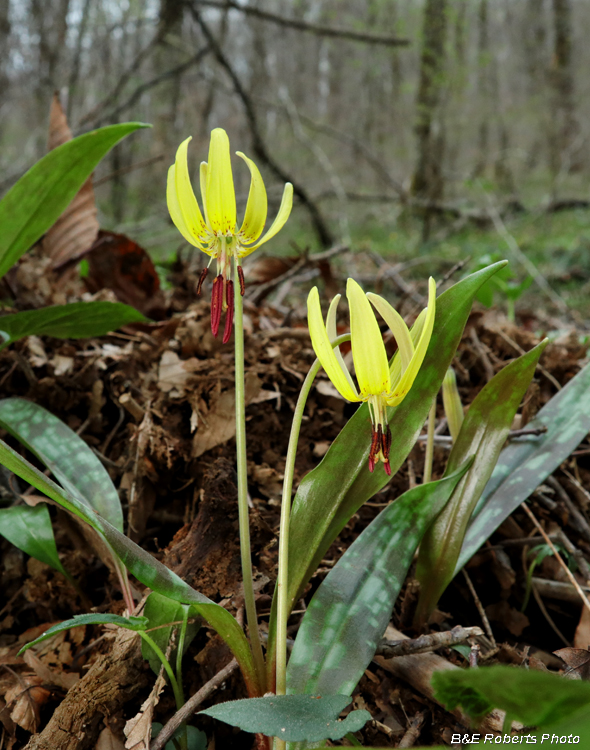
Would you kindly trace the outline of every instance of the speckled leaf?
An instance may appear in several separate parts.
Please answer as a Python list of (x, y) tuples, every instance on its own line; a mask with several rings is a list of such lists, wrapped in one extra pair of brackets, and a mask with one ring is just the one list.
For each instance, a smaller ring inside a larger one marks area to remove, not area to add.
[(52, 481), (0, 439), (0, 462), (9, 469), (58, 504), (88, 523), (101, 535), (112, 552), (138, 580), (155, 591), (178, 602), (195, 606), (196, 611), (210, 624), (228, 645), (239, 663), (250, 694), (259, 696), (263, 691), (258, 682), (248, 641), (238, 623), (228, 611), (195, 590), (151, 555), (129, 539), (76, 496)]
[(9, 398), (0, 401), (0, 426), (11, 434), (30, 450), (52, 473), (61, 485), (78, 498), (80, 502), (96, 511), (120, 531), (123, 531), (123, 515), (118, 493), (104, 466), (83, 439), (58, 418), (42, 407), (35, 403), (18, 398)]
[(2, 229), (0, 236), (0, 279), (8, 270), (57, 220), (103, 157), (121, 139), (138, 129), (150, 126), (140, 123), (132, 122), (108, 126), (77, 137), (52, 150), (26, 172), (0, 201), (0, 225)]
[(46, 335), (58, 338), (84, 338), (103, 335), (130, 323), (147, 321), (145, 317), (133, 307), (124, 304), (105, 301), (84, 301), (20, 312), (0, 317), (0, 349), (28, 335)]
[(544, 341), (532, 350), (509, 363), (489, 381), (476, 397), (470, 406), (448, 460), (446, 472), (453, 472), (469, 457), (474, 457), (473, 465), (457, 487), (450, 501), (425, 535), (418, 559), (416, 576), (420, 583), (420, 595), (416, 615), (418, 624), (425, 622), (434, 609), (441, 595), (453, 577), (468, 523), (474, 508), (491, 475), (507, 436), (517, 410), (532, 378), (540, 356), (548, 342)]
[(26, 505), (0, 509), (0, 535), (4, 536), (7, 540), (30, 556), (50, 566), (61, 573), (69, 579), (69, 575), (64, 568), (59, 558), (48, 508), (45, 504), (40, 504), (33, 507)]
[(18, 655), (23, 653), (28, 649), (46, 640), (59, 633), (72, 628), (88, 625), (114, 625), (134, 631), (145, 631), (148, 625), (148, 621), (146, 617), (124, 617), (117, 615), (106, 613), (101, 614), (93, 613), (76, 615), (72, 618), (51, 627), (41, 635), (34, 640), (26, 644), (18, 653)]
[(425, 531), (444, 506), (469, 465), (464, 467), (447, 478), (413, 488), (385, 508), (354, 541), (327, 576), (314, 595), (300, 626), (289, 661), (287, 675), (287, 692), (299, 694), (348, 694), (352, 692), (372, 659), (389, 621), (393, 607), (414, 555)]
[[(389, 480), (380, 463), (372, 474), (367, 467), (371, 438), (371, 423), (367, 404), (363, 404), (336, 438), (320, 464), (302, 480), (293, 503), (289, 542), (289, 601), (292, 606), (315, 571), (328, 548), (355, 512), (371, 497), (381, 490)], [(500, 262), (467, 277), (442, 294), (437, 300), (436, 313), (433, 335), (422, 367), (409, 394), (399, 406), (387, 410), (392, 436), (390, 459), (393, 474), (399, 469), (415, 443), (458, 344), (475, 295), (482, 284), (507, 264)], [(272, 654), (276, 622), (276, 595), (269, 630), (269, 649)], [(269, 659), (269, 673), (274, 675), (274, 666)]]
[(555, 674), (500, 665), (475, 669), (439, 671), (434, 673), (432, 681), (436, 699), (451, 710), (461, 704), (465, 711), (475, 718), (483, 716), (493, 708), (504, 710), (514, 719), (530, 726), (542, 726), (565, 719), (583, 706), (590, 707), (590, 684), (582, 681), (570, 680)]
[(456, 568), (457, 572), (464, 565), (495, 530), (574, 450), (590, 430), (590, 364), (586, 366), (542, 408), (534, 419), (527, 425), (529, 429), (547, 427), (547, 432), (539, 436), (527, 436), (515, 439), (503, 450), (491, 477), (474, 512), (466, 534)]
[(212, 717), (251, 733), (258, 733), (292, 742), (308, 741), (315, 742), (325, 739), (339, 740), (350, 732), (358, 731), (372, 718), (366, 710), (351, 711), (343, 721), (338, 720), (339, 713), (353, 700), (350, 696), (334, 695), (315, 696), (307, 695), (277, 695), (260, 698), (232, 701), (216, 705), (198, 713)]

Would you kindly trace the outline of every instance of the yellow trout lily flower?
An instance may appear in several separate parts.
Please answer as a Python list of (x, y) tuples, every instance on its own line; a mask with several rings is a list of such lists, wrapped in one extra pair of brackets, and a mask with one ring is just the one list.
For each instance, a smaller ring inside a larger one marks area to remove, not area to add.
[[(172, 221), (187, 241), (207, 254), (217, 261), (217, 275), (213, 285), (211, 305), (211, 323), (213, 335), (217, 336), (222, 310), (227, 311), (223, 342), (229, 341), (233, 323), (233, 283), (231, 279), (231, 259), (234, 258), (242, 296), (245, 292), (241, 260), (279, 232), (289, 217), (292, 206), (293, 186), (286, 182), (278, 214), (267, 232), (260, 238), (267, 219), (267, 195), (261, 175), (254, 162), (240, 152), (235, 153), (246, 162), (251, 174), (251, 183), (244, 217), (241, 227), (237, 230), (236, 215), (236, 201), (230, 157), (229, 139), (224, 129), (216, 128), (211, 133), (208, 162), (200, 163), (200, 185), (203, 208), (201, 212), (190, 182), (187, 153), (190, 137), (181, 143), (177, 151), (175, 162), (169, 169), (167, 184), (167, 203)], [(207, 274), (206, 268), (201, 275), (197, 289), (198, 294)]]
[[(312, 345), (319, 360), (336, 389), (349, 402), (368, 402), (372, 423), (372, 438), (369, 459), (369, 470), (374, 471), (376, 462), (383, 461), (386, 474), (391, 475), (389, 460), (391, 437), (386, 415), (386, 407), (399, 405), (410, 390), (421, 367), (432, 335), (435, 313), (436, 284), (433, 278), (429, 278), (428, 305), (420, 314), (410, 331), (399, 314), (384, 298), (372, 293), (365, 294), (357, 282), (349, 278), (347, 284), (347, 296), (349, 303), (352, 354), (358, 387), (354, 383), (338, 348), (334, 349), (330, 343), (336, 338), (336, 311), (341, 295), (337, 295), (332, 301), (324, 325), (317, 287), (313, 288), (308, 297), (308, 321)], [(398, 350), (389, 365), (379, 325), (370, 303), (375, 307), (390, 328), (398, 344)]]

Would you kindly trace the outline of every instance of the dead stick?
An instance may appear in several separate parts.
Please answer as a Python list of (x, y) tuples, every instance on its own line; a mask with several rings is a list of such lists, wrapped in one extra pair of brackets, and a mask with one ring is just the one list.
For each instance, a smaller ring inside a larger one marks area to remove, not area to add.
[(548, 545), (559, 563), (572, 583), (581, 598), (584, 605), (590, 612), (590, 602), (577, 581), (562, 558), (551, 540), (535, 516), (525, 503), (521, 503), (521, 507), (527, 514), (541, 534)]
[(162, 750), (180, 726), (185, 723), (202, 703), (235, 671), (238, 666), (238, 660), (234, 659), (191, 697), (179, 711), (177, 711), (161, 730), (156, 738), (151, 742), (149, 750)]
[(462, 570), (462, 571), (475, 603), (483, 623), (486, 633), (488, 636), (494, 647), (497, 645), (487, 616), (471, 580), (465, 569)]
[(394, 641), (382, 640), (377, 647), (376, 654), (389, 658), (433, 651), (442, 647), (446, 647), (466, 642), (471, 638), (484, 635), (483, 630), (477, 626), (469, 627), (456, 626), (450, 630), (420, 636), (414, 639), (405, 639)]

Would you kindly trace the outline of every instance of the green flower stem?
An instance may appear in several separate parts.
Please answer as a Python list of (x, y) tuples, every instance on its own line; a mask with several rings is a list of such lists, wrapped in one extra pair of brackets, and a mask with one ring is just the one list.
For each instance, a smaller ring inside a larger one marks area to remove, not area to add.
[(179, 710), (184, 704), (184, 697), (182, 688), (179, 684), (175, 676), (171, 666), (168, 660), (162, 651), (153, 639), (144, 631), (137, 631), (141, 637), (154, 651), (164, 667), (170, 681), (174, 693), (177, 710)]
[(181, 690), (182, 690), (182, 661), (184, 653), (184, 647), (188, 623), (190, 606), (183, 605), (183, 616), (182, 623), (179, 630), (178, 639), (176, 658), (176, 677)]
[(236, 260), (234, 280), (234, 326), (235, 348), (235, 400), (236, 422), (236, 440), (238, 496), (239, 532), (245, 609), (254, 662), (259, 682), (263, 693), (265, 692), (266, 678), (265, 663), (259, 633), (253, 585), (247, 489), (247, 470), (245, 412), (244, 352), (243, 303), (240, 286), (238, 282), (237, 262)]
[[(286, 693), (287, 638), (287, 622), (290, 612), (288, 597), (288, 576), (289, 530), (292, 488), (297, 447), (302, 419), (307, 399), (314, 380), (322, 365), (317, 358), (312, 365), (301, 388), (293, 416), (285, 467), (282, 496), (279, 544), (279, 567), (277, 584), (278, 588), (276, 652), (276, 695), (282, 695)], [(350, 334), (346, 334), (331, 341), (333, 348), (350, 339)], [(285, 747), (284, 740), (275, 740), (275, 750), (279, 750)]]
[(423, 480), (423, 484), (429, 483), (432, 478), (434, 443), (435, 422), (436, 412), (436, 400), (435, 398), (429, 412), (427, 427), (427, 438), (425, 452)]

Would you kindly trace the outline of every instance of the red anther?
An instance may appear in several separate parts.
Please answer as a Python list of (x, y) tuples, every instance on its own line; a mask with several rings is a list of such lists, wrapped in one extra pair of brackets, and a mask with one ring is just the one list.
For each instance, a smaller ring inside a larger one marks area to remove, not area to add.
[(380, 449), (381, 445), (381, 441), (380, 432), (375, 430), (372, 425), (372, 434), (370, 450), (369, 457), (369, 468), (372, 473), (375, 466), (375, 459), (377, 454)]
[(373, 473), (375, 466), (375, 460), (370, 455), (369, 458), (369, 469), (371, 473)]
[(385, 432), (382, 436), (381, 447), (384, 458), (387, 464), (389, 455), (392, 439), (391, 431), (388, 425)]
[(200, 277), (197, 285), (196, 294), (199, 295), (201, 294), (201, 289), (204, 282), (207, 276), (208, 272), (208, 267), (204, 268), (200, 275)]
[(224, 284), (222, 274), (216, 277), (213, 283), (211, 301), (211, 329), (214, 336), (217, 337), (220, 323), (223, 303), (223, 298)]
[(234, 299), (233, 282), (229, 280), (226, 285), (226, 299), (227, 307), (224, 332), (222, 343), (224, 344), (228, 343), (232, 333), (234, 314)]
[(244, 296), (245, 292), (245, 283), (244, 278), (243, 269), (241, 265), (237, 265), (237, 273), (240, 286), (241, 297), (242, 296)]
[(389, 461), (385, 461), (387, 462), (384, 462), (384, 468), (387, 475), (391, 477), (392, 473), (391, 467)]

